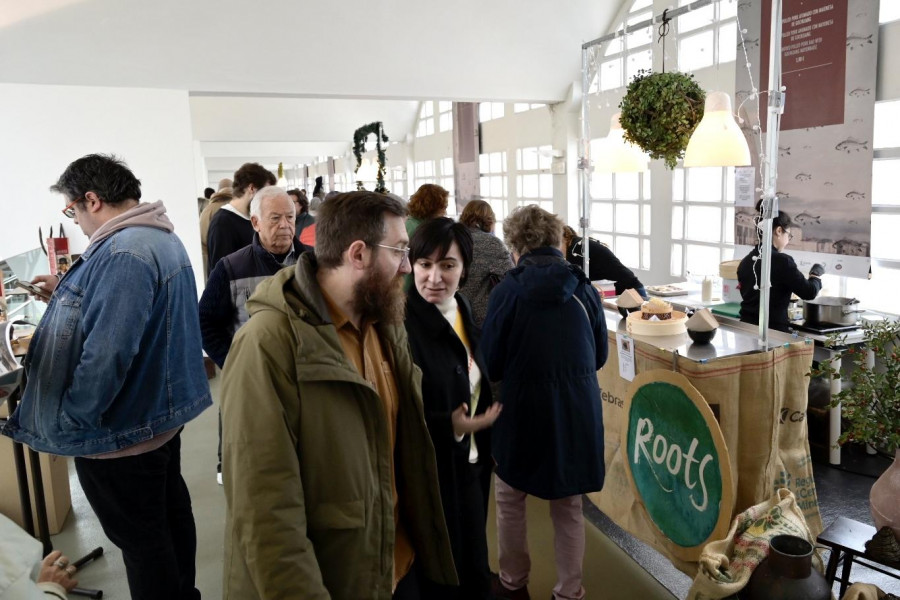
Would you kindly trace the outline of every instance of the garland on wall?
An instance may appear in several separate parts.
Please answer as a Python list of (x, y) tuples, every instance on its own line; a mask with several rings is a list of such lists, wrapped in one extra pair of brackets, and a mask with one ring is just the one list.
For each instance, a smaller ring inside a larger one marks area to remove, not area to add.
[[(353, 152), (356, 159), (356, 166), (355, 173), (357, 173), (362, 163), (362, 156), (365, 151), (366, 140), (370, 134), (375, 134), (376, 138), (376, 150), (378, 167), (375, 192), (384, 193), (387, 191), (384, 181), (386, 159), (386, 155), (381, 142), (387, 143), (389, 139), (383, 132), (381, 121), (368, 124), (359, 128), (354, 132), (353, 147)], [(357, 189), (361, 191), (365, 189), (360, 181), (357, 181)]]

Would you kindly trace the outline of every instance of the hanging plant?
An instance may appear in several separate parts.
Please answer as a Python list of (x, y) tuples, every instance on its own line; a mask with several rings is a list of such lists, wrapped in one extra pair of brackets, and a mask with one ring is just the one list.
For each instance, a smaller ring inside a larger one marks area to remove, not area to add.
[(280, 181), (284, 176), (283, 162), (279, 162), (277, 172), (277, 177)]
[(619, 105), (621, 112), (620, 120), (626, 140), (637, 145), (655, 159), (663, 159), (668, 169), (674, 169), (678, 160), (683, 157), (691, 135), (702, 118), (704, 111), (705, 93), (691, 75), (678, 72), (653, 73), (647, 70), (640, 70), (628, 86), (626, 94)]
[[(382, 122), (374, 122), (357, 129), (354, 133), (353, 148), (353, 152), (356, 159), (356, 168), (354, 172), (358, 172), (362, 162), (362, 156), (365, 151), (365, 144), (367, 139), (370, 134), (375, 134), (376, 140), (376, 151), (378, 167), (375, 192), (385, 193), (387, 191), (384, 181), (386, 159), (386, 155), (381, 142), (387, 143), (390, 139), (383, 133), (382, 126)], [(361, 182), (357, 181), (357, 190), (364, 190)]]

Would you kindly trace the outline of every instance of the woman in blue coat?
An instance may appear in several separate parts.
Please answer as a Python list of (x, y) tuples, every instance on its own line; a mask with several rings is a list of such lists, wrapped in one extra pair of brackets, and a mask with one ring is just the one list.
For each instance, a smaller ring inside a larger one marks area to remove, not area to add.
[(497, 508), (500, 577), (493, 590), (498, 597), (523, 597), (530, 566), (526, 542), (525, 499), (528, 494), (549, 500), (553, 519), (558, 582), (553, 592), (556, 599), (583, 599), (582, 572), (584, 537), (581, 494), (601, 490), (605, 474), (602, 407), (596, 374), (607, 358), (607, 333), (600, 297), (581, 270), (569, 264), (561, 251), (563, 222), (557, 217), (533, 205), (517, 209), (504, 221), (504, 235), (517, 264), (491, 293), (481, 343), (490, 380), (502, 380), (503, 412), (492, 429), (492, 445), (496, 466), (495, 493)]
[(427, 581), (422, 582), (422, 597), (431, 600), (490, 600), (491, 585), (486, 536), (486, 520), (492, 463), (491, 458), (490, 427), (500, 413), (500, 405), (492, 403), (491, 389), (483, 375), (485, 366), (479, 355), (479, 332), (474, 323), (470, 304), (457, 290), (467, 276), (473, 257), (473, 239), (466, 226), (443, 216), (421, 224), (411, 238), (410, 251), (414, 285), (408, 290), (406, 324), (413, 360), (423, 371), (422, 392), (426, 421), (435, 450), (442, 502), (460, 587), (438, 586)]

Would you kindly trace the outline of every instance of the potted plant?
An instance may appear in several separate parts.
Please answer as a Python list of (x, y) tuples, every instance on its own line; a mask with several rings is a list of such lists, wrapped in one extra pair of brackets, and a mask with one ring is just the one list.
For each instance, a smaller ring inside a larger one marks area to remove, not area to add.
[(629, 84), (625, 96), (618, 106), (621, 110), (620, 120), (626, 140), (637, 145), (654, 159), (663, 159), (668, 169), (674, 169), (678, 160), (683, 157), (691, 135), (703, 116), (704, 112), (705, 93), (695, 80), (693, 75), (676, 72), (653, 73), (647, 70), (640, 70)]
[[(877, 529), (888, 525), (900, 539), (900, 475), (900, 320), (887, 319), (862, 323), (864, 342), (844, 347), (846, 336), (838, 334), (829, 337), (826, 346), (833, 348), (843, 348), (833, 361), (819, 363), (812, 371), (811, 375), (837, 379), (842, 358), (847, 357), (852, 364), (848, 385), (831, 398), (831, 407), (840, 405), (843, 419), (839, 444), (854, 442), (868, 444), (880, 452), (894, 455), (894, 461), (873, 486), (870, 496), (872, 513)], [(874, 354), (874, 367), (868, 359), (868, 350)]]

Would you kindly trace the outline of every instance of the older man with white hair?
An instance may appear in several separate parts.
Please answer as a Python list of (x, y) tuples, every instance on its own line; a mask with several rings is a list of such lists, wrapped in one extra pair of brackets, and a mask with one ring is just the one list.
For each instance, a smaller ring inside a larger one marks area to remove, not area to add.
[[(224, 365), (234, 334), (249, 317), (245, 307), (246, 301), (252, 295), (258, 284), (284, 267), (294, 265), (302, 252), (311, 248), (300, 243), (295, 236), (295, 205), (291, 198), (282, 187), (268, 186), (257, 191), (250, 202), (250, 221), (255, 232), (251, 244), (224, 257), (218, 262), (211, 272), (199, 304), (199, 315), (203, 349), (220, 368)], [(221, 467), (219, 466), (217, 478), (221, 484)], [(221, 464), (221, 443), (218, 457)]]

